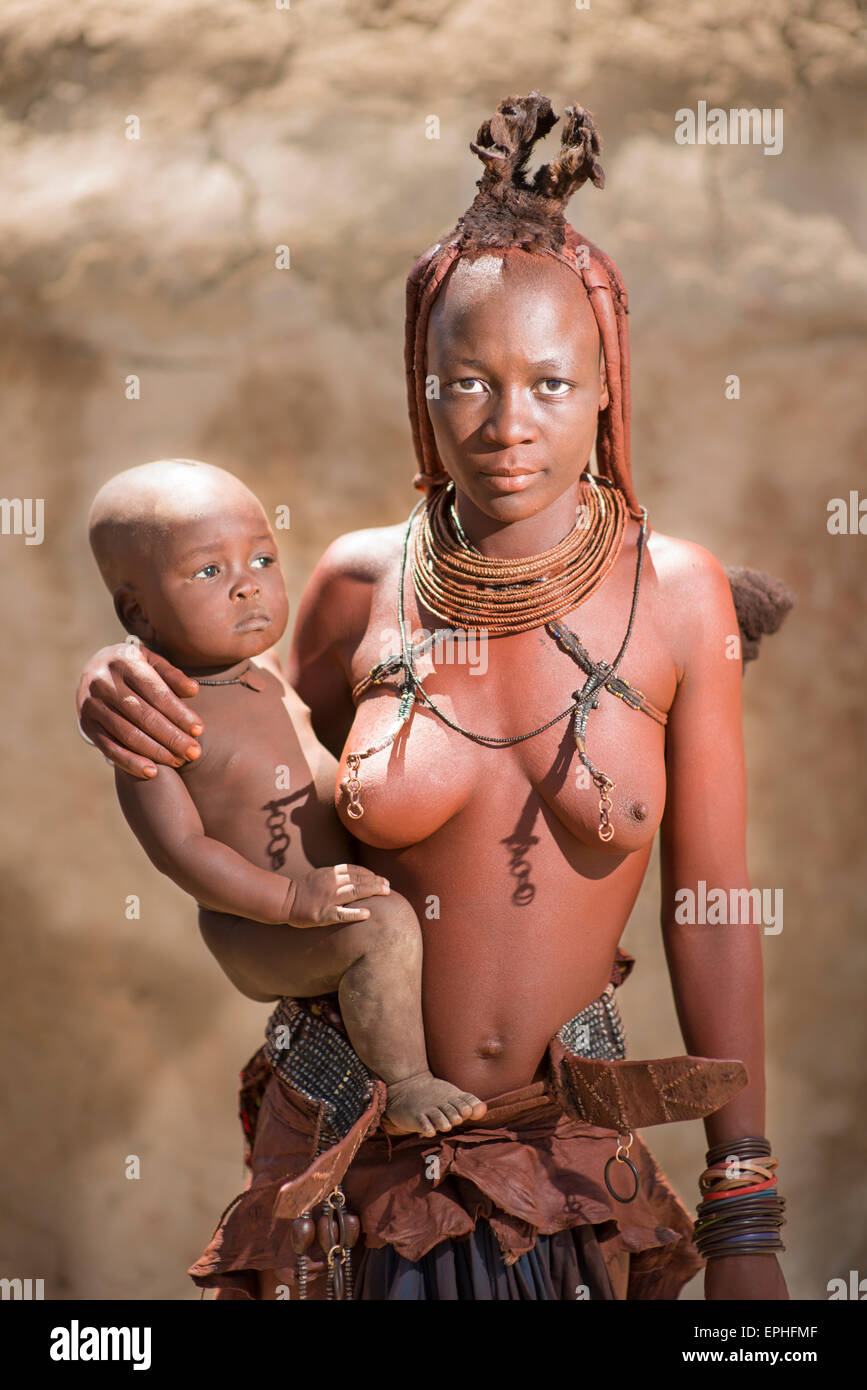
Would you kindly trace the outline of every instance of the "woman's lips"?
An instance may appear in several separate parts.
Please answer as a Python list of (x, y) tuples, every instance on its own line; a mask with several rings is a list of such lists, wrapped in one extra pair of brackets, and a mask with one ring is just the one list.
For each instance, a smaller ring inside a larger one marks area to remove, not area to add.
[(482, 472), (480, 476), (496, 491), (509, 493), (519, 491), (529, 486), (541, 470), (516, 470), (508, 472)]

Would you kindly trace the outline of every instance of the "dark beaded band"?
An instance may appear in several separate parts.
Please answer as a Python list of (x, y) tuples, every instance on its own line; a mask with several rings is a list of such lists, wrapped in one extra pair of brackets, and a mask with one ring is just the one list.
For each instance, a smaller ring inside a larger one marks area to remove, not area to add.
[(777, 1250), (784, 1252), (786, 1248), (782, 1243), (772, 1249), (767, 1249), (761, 1246), (753, 1245), (747, 1245), (740, 1247), (729, 1247), (715, 1252), (706, 1258), (722, 1258), (726, 1256), (738, 1256), (747, 1254), (774, 1255)]
[(732, 1233), (749, 1230), (760, 1231), (764, 1233), (772, 1232), (779, 1229), (784, 1222), (778, 1218), (770, 1219), (760, 1216), (740, 1218), (727, 1223), (716, 1231), (707, 1230), (705, 1244), (713, 1243), (717, 1239)]
[(759, 1252), (773, 1254), (785, 1251), (785, 1247), (781, 1240), (777, 1239), (767, 1240), (760, 1235), (756, 1236), (751, 1233), (743, 1233), (734, 1236), (728, 1241), (719, 1243), (703, 1253), (702, 1258), (707, 1261), (730, 1255)]
[(746, 1137), (736, 1140), (727, 1141), (713, 1146), (707, 1150), (706, 1158), (707, 1167), (729, 1156), (743, 1158), (752, 1158), (769, 1157), (771, 1153), (771, 1144), (763, 1135), (757, 1137)]
[(780, 1250), (785, 1249), (778, 1231), (767, 1232), (748, 1230), (739, 1230), (702, 1247), (702, 1258), (707, 1259), (712, 1258), (724, 1250), (740, 1249), (743, 1244), (750, 1243), (757, 1244), (768, 1250)]
[(767, 1227), (784, 1225), (784, 1219), (781, 1210), (765, 1208), (757, 1209), (749, 1208), (745, 1209), (741, 1208), (729, 1213), (699, 1218), (694, 1229), (694, 1234), (696, 1238), (706, 1233), (709, 1235), (718, 1230), (724, 1229), (730, 1224), (744, 1220), (754, 1221), (763, 1224)]

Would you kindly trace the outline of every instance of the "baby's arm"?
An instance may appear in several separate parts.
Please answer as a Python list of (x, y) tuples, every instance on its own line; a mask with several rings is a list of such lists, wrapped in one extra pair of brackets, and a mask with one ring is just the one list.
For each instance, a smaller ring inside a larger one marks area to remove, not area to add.
[(301, 927), (365, 920), (370, 910), (345, 906), (349, 901), (389, 892), (387, 882), (362, 866), (348, 865), (317, 869), (294, 879), (257, 867), (233, 849), (206, 835), (199, 813), (181, 776), (171, 768), (160, 766), (155, 777), (146, 782), (116, 768), (115, 776), (118, 798), (128, 823), (155, 866), (196, 899), (201, 906), (268, 924), (287, 923)]

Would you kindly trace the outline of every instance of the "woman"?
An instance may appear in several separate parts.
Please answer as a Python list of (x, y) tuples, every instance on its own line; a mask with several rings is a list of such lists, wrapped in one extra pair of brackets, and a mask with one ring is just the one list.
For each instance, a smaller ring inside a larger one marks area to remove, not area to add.
[[(704, 548), (652, 532), (633, 491), (629, 465), (629, 389), (625, 291), (613, 263), (563, 221), (564, 202), (587, 178), (602, 187), (598, 137), (586, 111), (567, 109), (560, 157), (527, 179), (528, 152), (557, 119), (538, 93), (503, 102), (472, 147), (486, 165), (476, 200), (449, 237), (419, 260), (408, 282), (407, 362), (410, 414), (425, 499), (407, 524), (341, 536), (320, 559), (299, 608), (287, 676), (310, 709), (316, 734), (339, 762), (334, 805), (358, 841), (351, 854), (412, 901), (424, 928), (424, 1016), (431, 1067), (489, 1102), (489, 1119), (433, 1154), (430, 1141), (384, 1145), (373, 1086), (353, 1127), (334, 1130), (328, 1181), (361, 1215), (363, 1253), (355, 1283), (362, 1297), (569, 1298), (673, 1297), (701, 1265), (689, 1218), (641, 1142), (623, 1134), (616, 1155), (624, 1171), (631, 1151), (641, 1195), (631, 1208), (621, 1173), (601, 1166), (600, 1142), (622, 1126), (574, 1100), (590, 1074), (566, 1022), (580, 1020), (622, 976), (618, 946), (660, 829), (663, 935), (679, 1020), (690, 1055), (742, 1061), (739, 1082), (693, 1100), (711, 1145), (702, 1188), (717, 1225), (700, 1231), (708, 1299), (788, 1297), (776, 1257), (781, 1212), (764, 1125), (762, 969), (759, 924), (720, 930), (678, 921), (675, 896), (703, 881), (728, 893), (747, 888), (739, 628), (728, 575)], [(271, 1298), (303, 1286), (315, 1200), (306, 1091), (281, 1089), (255, 1139), (252, 1188), (194, 1270), (200, 1281)], [(196, 754), (194, 719), (182, 702), (196, 687), (158, 658), (145, 667), (110, 648), (95, 657), (82, 677), (81, 727), (110, 759), (134, 774)], [(203, 913), (202, 932), (231, 979), (254, 999), (281, 997), (280, 928)], [(322, 1250), (352, 1241), (323, 1208)], [(264, 1262), (288, 1241), (298, 1257), (288, 1274)], [(419, 636), (440, 629), (455, 641), (447, 660)], [(468, 635), (481, 644), (485, 662), (470, 661)], [(595, 438), (599, 478), (586, 475)], [(526, 1210), (514, 1194), (531, 1188)]]

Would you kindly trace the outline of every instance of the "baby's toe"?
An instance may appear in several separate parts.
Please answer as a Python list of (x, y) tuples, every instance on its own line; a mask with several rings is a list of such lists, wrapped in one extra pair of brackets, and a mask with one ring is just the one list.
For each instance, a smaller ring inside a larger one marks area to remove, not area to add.
[(488, 1106), (486, 1106), (484, 1101), (479, 1101), (478, 1095), (468, 1095), (461, 1095), (461, 1101), (465, 1105), (470, 1106), (470, 1114), (472, 1119), (477, 1120), (481, 1120), (482, 1116), (488, 1114)]
[(441, 1105), (441, 1110), (449, 1119), (452, 1124), (461, 1124), (463, 1120), (462, 1112), (457, 1104), (450, 1102), (443, 1102)]
[(427, 1117), (437, 1130), (443, 1132), (450, 1130), (452, 1127), (452, 1121), (445, 1112), (443, 1108), (433, 1108), (427, 1112)]

